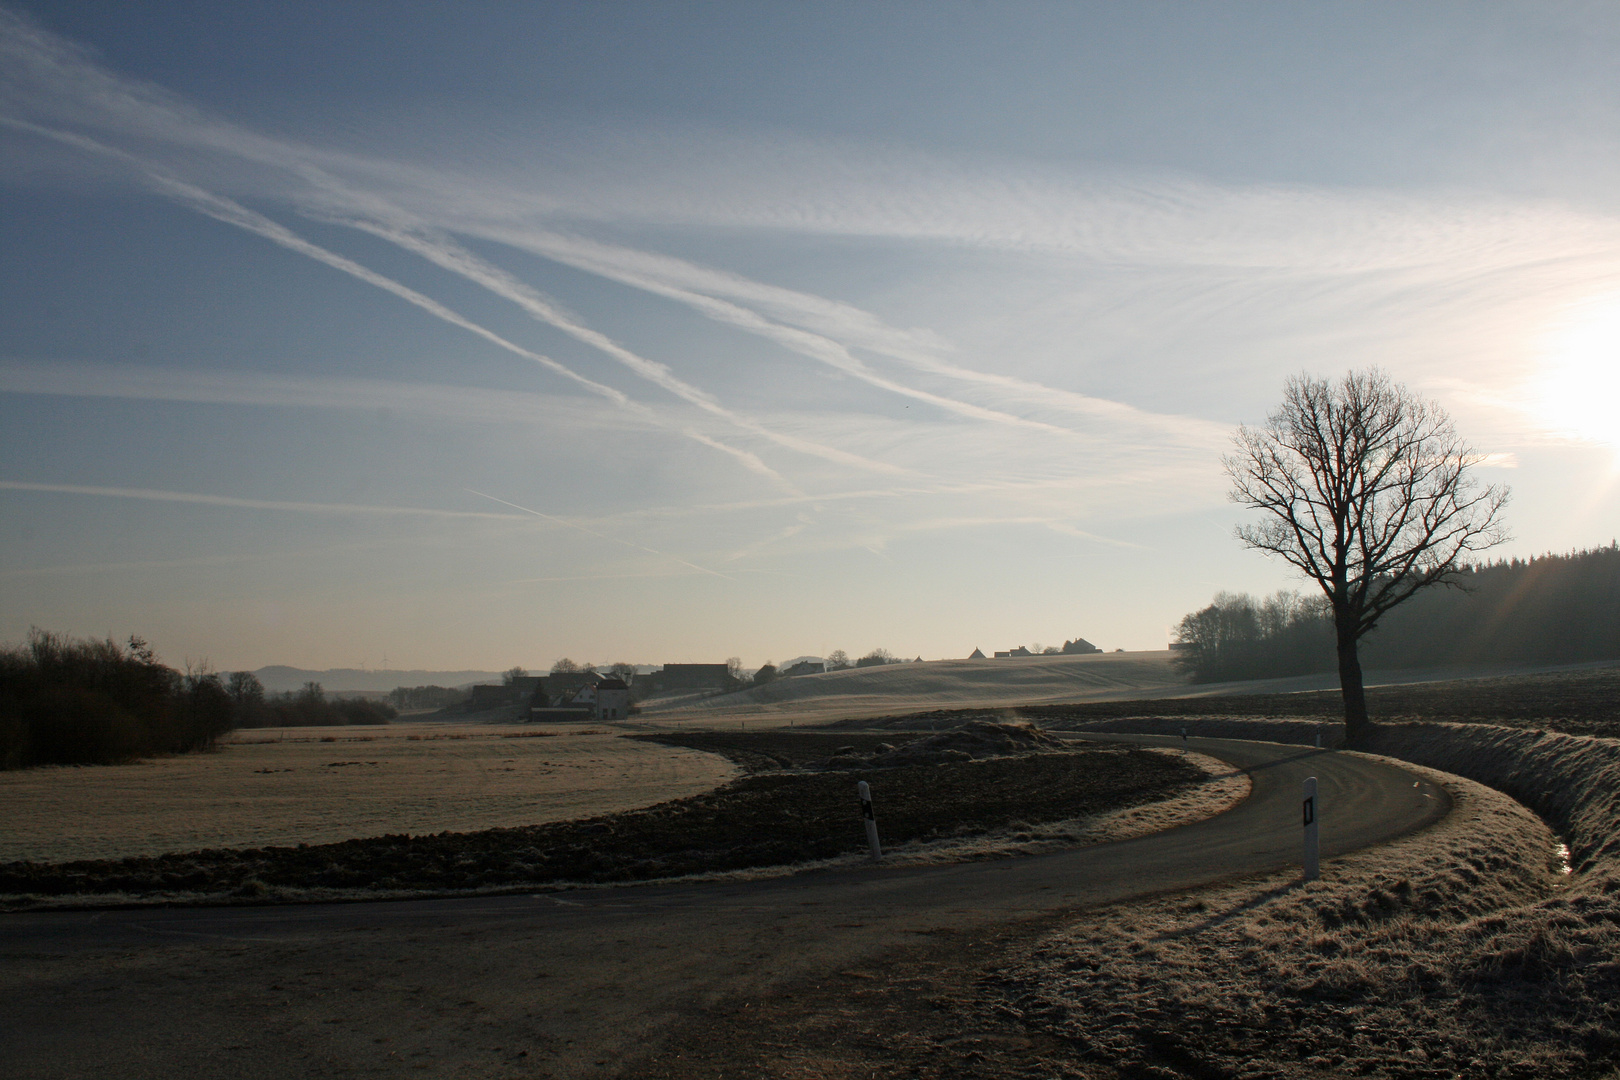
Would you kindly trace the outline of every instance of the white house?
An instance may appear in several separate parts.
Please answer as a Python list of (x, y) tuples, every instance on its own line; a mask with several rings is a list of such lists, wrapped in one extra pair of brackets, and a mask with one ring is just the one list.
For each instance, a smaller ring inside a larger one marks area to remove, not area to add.
[(609, 677), (599, 680), (595, 685), (583, 688), (574, 697), (574, 703), (579, 705), (590, 704), (595, 720), (623, 720), (629, 715), (630, 697), (629, 688), (621, 679)]

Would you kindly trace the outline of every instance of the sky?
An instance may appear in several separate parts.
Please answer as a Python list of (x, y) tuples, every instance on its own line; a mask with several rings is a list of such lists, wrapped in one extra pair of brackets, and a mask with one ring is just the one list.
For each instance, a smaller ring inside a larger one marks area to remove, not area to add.
[(1481, 457), (1478, 480), (1512, 487), (1503, 558), (1606, 545), (1620, 533), (1620, 13), (1614, 4), (1008, 3), (74, 3), (0, 5), (0, 640), (20, 641), (30, 629), (148, 639), (166, 661), (217, 667), (544, 668), (561, 656), (600, 664), (770, 660), (876, 649), (933, 659), (1083, 637), (1106, 649), (1164, 649), (1178, 620), (1219, 592), (1305, 588), (1286, 566), (1243, 549), (1221, 461), (1237, 425), (1264, 423), (1289, 376), (1378, 367), (1446, 410)]

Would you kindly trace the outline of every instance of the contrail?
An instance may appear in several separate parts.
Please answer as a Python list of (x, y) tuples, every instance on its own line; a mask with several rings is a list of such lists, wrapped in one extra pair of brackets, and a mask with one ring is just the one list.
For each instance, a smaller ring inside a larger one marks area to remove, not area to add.
[(593, 530), (570, 520), (546, 514), (468, 487), (468, 492), (520, 511), (526, 514), (576, 530), (590, 536), (659, 557), (672, 560), (682, 565), (705, 574), (728, 580), (736, 580), (726, 574), (701, 566), (671, 554)]
[(712, 395), (680, 379), (668, 366), (626, 349), (608, 336), (578, 322), (561, 311), (537, 291), (509, 273), (485, 261), (448, 238), (427, 236), (421, 228), (402, 228), (367, 219), (338, 217), (333, 220), (389, 241), (475, 283), (518, 305), (533, 317), (609, 355), (640, 376), (693, 405), (722, 418), (744, 430), (795, 451), (866, 470), (895, 474), (905, 473), (905, 469), (775, 431), (718, 403)]
[[(682, 381), (664, 365), (639, 356), (562, 313), (522, 282), (448, 241), (425, 235), (422, 229), (400, 227), (410, 217), (377, 193), (356, 188), (319, 166), (307, 148), (254, 134), (229, 123), (212, 121), (171, 94), (114, 75), (58, 46), (55, 37), (13, 17), (8, 28), (34, 60), (47, 55), (58, 80), (65, 70), (94, 91), (100, 105), (140, 131), (155, 123), (157, 137), (204, 147), (293, 173), (362, 220), (337, 220), (390, 240), (523, 306), (533, 316), (601, 350), (683, 400), (779, 445), (847, 465), (893, 473), (907, 471), (772, 430), (719, 404), (712, 396)], [(619, 279), (645, 289), (659, 276), (664, 295), (697, 306), (705, 315), (760, 335), (876, 387), (969, 418), (1060, 434), (1071, 434), (1071, 429), (911, 387), (873, 371), (837, 340), (808, 329), (850, 315), (845, 306), (739, 278), (728, 283), (726, 277), (677, 260), (632, 252), (644, 266), (651, 261), (678, 273)], [(933, 374), (968, 380), (1036, 396), (1046, 406), (1067, 398), (1084, 398), (1009, 377), (976, 372), (907, 351), (874, 347), (874, 351)], [(758, 301), (787, 310), (796, 328), (719, 297)], [(236, 207), (222, 214), (198, 206), (204, 212), (282, 243), (288, 242), (240, 219)], [(465, 320), (452, 321), (504, 348), (511, 346)], [(346, 272), (356, 271), (320, 255), (310, 245), (293, 248)], [(571, 372), (565, 375), (600, 394), (600, 385)], [(406, 293), (367, 276), (368, 281), (416, 304)], [(569, 264), (603, 275), (603, 266), (585, 267), (575, 260)], [(686, 281), (690, 289), (671, 284), (672, 278)], [(590, 245), (602, 252), (613, 250), (608, 245)], [(555, 250), (541, 254), (563, 261)], [(811, 315), (808, 323), (791, 315)]]
[(549, 235), (526, 232), (513, 237), (494, 237), (555, 261), (692, 306), (710, 318), (766, 337), (791, 350), (883, 390), (931, 404), (943, 410), (977, 420), (1022, 427), (1065, 436), (1076, 434), (1071, 429), (962, 401), (909, 386), (879, 374), (849, 352), (844, 345), (821, 334), (775, 322), (741, 305), (600, 262), (566, 255), (547, 242)]
[[(391, 293), (442, 320), (470, 332), (507, 351), (532, 361), (656, 425), (667, 429), (654, 412), (618, 390), (595, 381), (546, 356), (513, 343), (429, 297), (345, 257), (306, 240), (280, 224), (229, 199), (172, 176), (135, 156), (80, 135), (0, 116), (0, 123), (46, 136), (79, 148), (117, 158), (139, 169), (158, 191), (202, 214), (253, 233)], [(747, 468), (790, 490), (798, 490), (756, 455), (703, 435), (693, 440), (731, 455)], [(693, 439), (690, 429), (679, 429), (681, 434)]]
[(108, 497), (223, 507), (331, 514), (426, 517), (444, 519), (525, 520), (521, 515), (483, 511), (459, 511), (430, 508), (265, 500), (139, 488), (39, 483), (0, 480), (0, 490)]
[[(418, 231), (398, 228), (403, 212), (372, 192), (357, 189), (314, 164), (304, 147), (258, 136), (229, 123), (212, 121), (164, 90), (132, 83), (82, 59), (52, 36), (0, 9), (0, 41), (9, 36), (33, 61), (48, 60), (56, 78), (69, 71), (83, 93), (85, 83), (95, 88), (101, 107), (122, 116), (124, 126), (142, 132), (155, 122), (158, 138), (202, 147), (293, 173), (337, 203), (376, 220), (336, 220), (375, 233), (522, 305), (532, 315), (603, 351), (635, 372), (689, 403), (787, 448), (848, 466), (895, 474), (907, 471), (770, 429), (721, 405), (708, 394), (679, 379), (668, 367), (637, 355), (561, 313), (526, 285), (452, 244), (438, 244)], [(273, 221), (185, 182), (132, 155), (78, 135), (15, 120), (12, 125), (89, 150), (118, 157), (147, 174), (167, 194), (216, 219), (244, 228), (388, 291), (503, 348), (514, 349), (513, 344), (413, 291), (299, 238)], [(525, 350), (518, 353), (602, 395), (609, 389), (551, 360)], [(737, 457), (747, 468), (787, 484), (758, 458), (711, 438), (697, 440)], [(624, 394), (609, 398), (622, 407), (630, 407)]]
[[(1212, 438), (1225, 438), (1225, 428), (1191, 418), (1149, 413), (1122, 403), (1051, 387), (1015, 376), (971, 369), (940, 359), (919, 348), (896, 345), (893, 339), (905, 337), (862, 309), (703, 267), (677, 258), (553, 233), (526, 230), (515, 239), (488, 227), (480, 231), (490, 239), (510, 243), (560, 263), (687, 304), (708, 317), (759, 334), (872, 383), (870, 370), (849, 354), (846, 345), (811, 327), (825, 327), (829, 323), (859, 321), (855, 336), (864, 339), (862, 347), (923, 372), (999, 389), (1087, 418), (1106, 418), (1168, 431), (1185, 438), (1191, 428)], [(1037, 426), (1066, 433), (1071, 430), (987, 408), (979, 418)], [(748, 301), (789, 311), (791, 325), (764, 315)], [(980, 407), (931, 394), (924, 399), (948, 409), (953, 401), (967, 410)], [(873, 384), (913, 397), (926, 394), (885, 381)], [(787, 335), (804, 334), (797, 344)]]

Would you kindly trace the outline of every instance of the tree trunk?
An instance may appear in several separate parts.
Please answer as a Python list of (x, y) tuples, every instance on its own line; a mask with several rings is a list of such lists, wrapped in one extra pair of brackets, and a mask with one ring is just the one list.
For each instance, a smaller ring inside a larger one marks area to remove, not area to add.
[(1345, 715), (1346, 739), (1353, 742), (1370, 728), (1366, 704), (1362, 673), (1358, 653), (1358, 637), (1342, 624), (1337, 627), (1337, 645), (1339, 672)]

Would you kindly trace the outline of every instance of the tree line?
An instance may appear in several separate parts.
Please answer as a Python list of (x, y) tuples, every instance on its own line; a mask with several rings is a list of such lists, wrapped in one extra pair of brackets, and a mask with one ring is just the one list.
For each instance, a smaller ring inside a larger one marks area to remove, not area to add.
[[(1362, 662), (1376, 668), (1429, 667), (1505, 664), (1558, 664), (1620, 658), (1620, 548), (1613, 544), (1596, 549), (1463, 566), (1446, 587), (1424, 590), (1385, 614), (1361, 642)], [(1199, 682), (1268, 678), (1332, 671), (1337, 661), (1333, 619), (1325, 600), (1284, 592), (1262, 599), (1231, 593), (1219, 593), (1208, 607), (1184, 616), (1177, 629), (1178, 662)]]
[(313, 681), (307, 682), (297, 691), (267, 693), (256, 675), (245, 670), (230, 673), (224, 685), (233, 705), (233, 727), (327, 726), (361, 724), (385, 724), (398, 715), (398, 710), (390, 703), (357, 698), (328, 698), (321, 684)]
[[(880, 647), (852, 661), (845, 650), (835, 648), (824, 660), (824, 670), (829, 672), (854, 668), (863, 668), (908, 662), (892, 654), (889, 650)], [(774, 681), (779, 677), (787, 677), (787, 673), (779, 669), (775, 663), (768, 661), (746, 681), (758, 686)], [(740, 667), (740, 660), (733, 658), (728, 663), (728, 668), (733, 668), (734, 676), (739, 682), (743, 681), (735, 669)]]
[(318, 684), (311, 683), (295, 693), (268, 694), (252, 672), (233, 672), (227, 677), (201, 666), (180, 671), (162, 664), (146, 641), (132, 636), (124, 645), (109, 639), (76, 639), (35, 628), (23, 645), (0, 645), (0, 768), (11, 769), (50, 764), (113, 764), (145, 755), (193, 752), (213, 748), (219, 737), (236, 727), (365, 723), (385, 723), (396, 714), (390, 706), (366, 701), (328, 700)]

